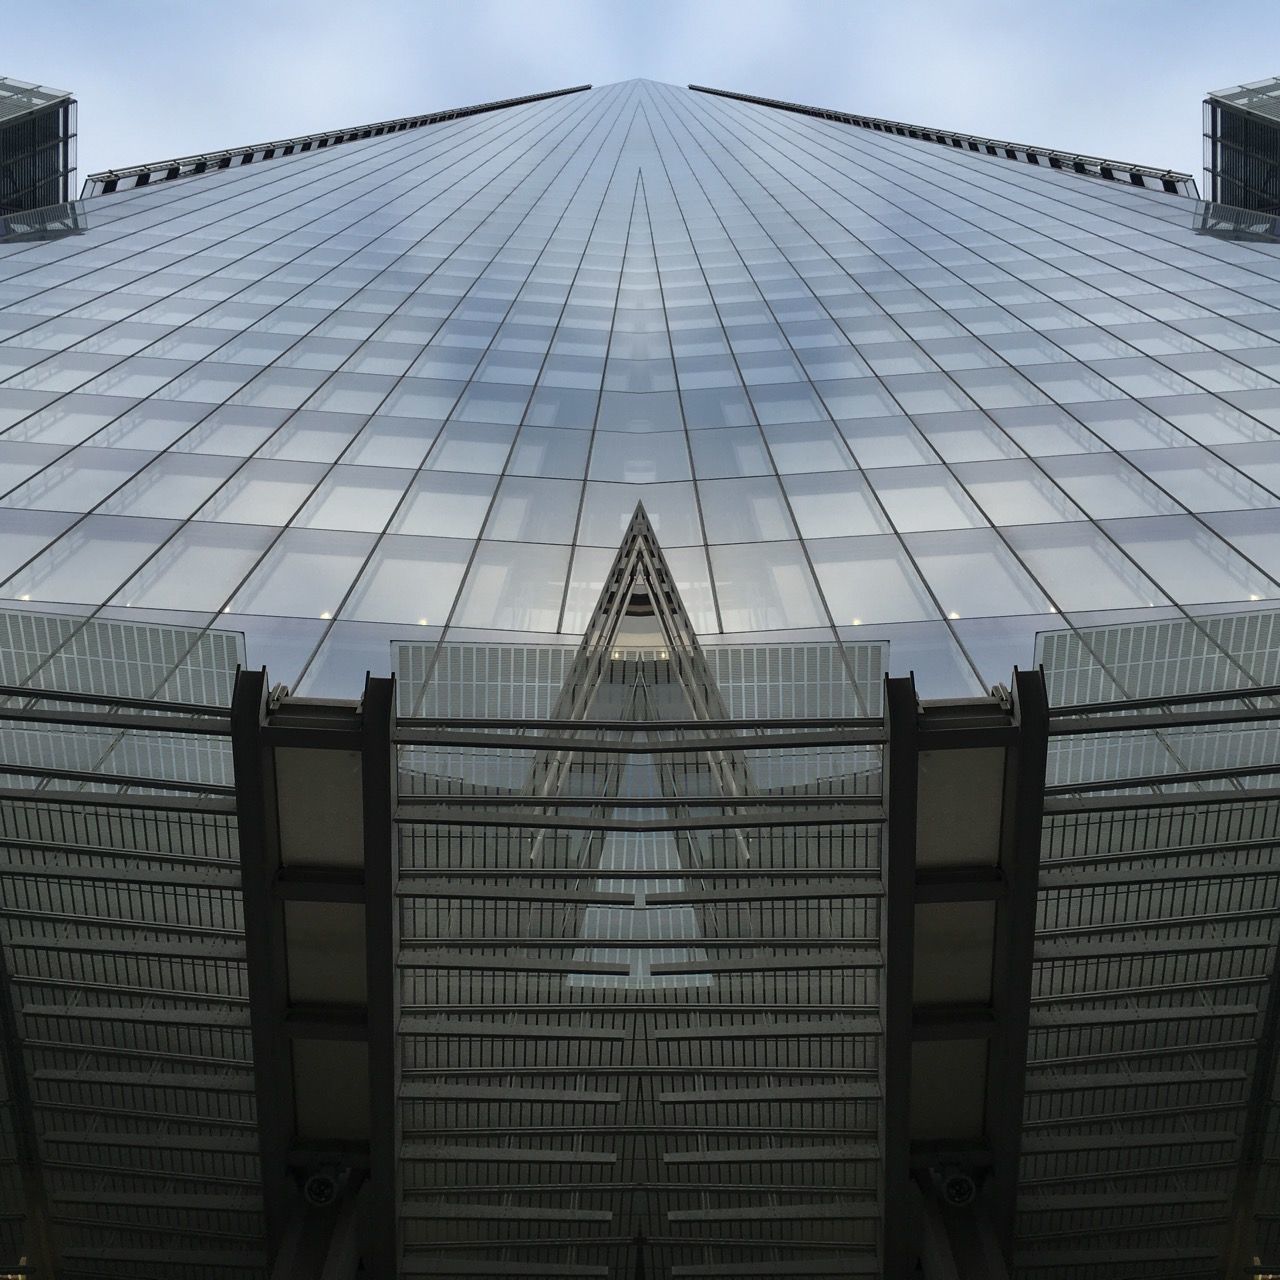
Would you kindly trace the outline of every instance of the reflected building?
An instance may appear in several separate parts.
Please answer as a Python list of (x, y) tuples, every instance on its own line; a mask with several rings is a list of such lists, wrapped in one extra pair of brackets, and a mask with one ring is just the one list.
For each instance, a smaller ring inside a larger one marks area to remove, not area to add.
[(1010, 1274), (1031, 1280), (1238, 1279), (1280, 1267), (1280, 708), (1280, 238), (1201, 200), (1186, 174), (719, 91), (635, 81), (538, 95), (92, 175), (73, 209), (76, 236), (25, 224), (0, 239), (0, 607), (5, 1080), (0, 1265), (34, 1277), (266, 1278), (304, 1237), (375, 1276), (806, 1276)]

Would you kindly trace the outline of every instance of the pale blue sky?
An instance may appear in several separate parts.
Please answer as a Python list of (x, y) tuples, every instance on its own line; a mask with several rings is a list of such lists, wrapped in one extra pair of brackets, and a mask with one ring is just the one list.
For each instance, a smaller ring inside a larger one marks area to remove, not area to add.
[(447, 0), (49, 0), (5, 8), (0, 73), (73, 90), (80, 100), (80, 174), (589, 81), (599, 84), (639, 76), (679, 83), (700, 83), (1192, 172), (1201, 177), (1200, 103), (1206, 90), (1280, 74), (1280, 7), (1236, 0), (891, 0)]

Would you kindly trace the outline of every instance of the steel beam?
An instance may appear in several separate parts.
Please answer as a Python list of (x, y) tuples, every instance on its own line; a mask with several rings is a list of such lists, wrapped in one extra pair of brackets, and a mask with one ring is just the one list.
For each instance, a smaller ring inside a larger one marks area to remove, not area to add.
[(25, 1211), (24, 1235), (29, 1253), (32, 1280), (57, 1280), (59, 1273), (59, 1256), (51, 1219), (50, 1204), (45, 1183), (39, 1142), (35, 1126), (35, 1111), (11, 983), (4, 940), (0, 938), (0, 1065), (13, 1119), (13, 1143), (22, 1189)]
[(984, 1209), (1006, 1266), (1012, 1267), (1012, 1260), (1031, 997), (1036, 908), (1049, 726), (1048, 694), (1042, 671), (1015, 671), (1011, 712), (1018, 731), (1017, 746), (1008, 752), (1006, 764), (1006, 813), (1002, 828), (1000, 867), (1007, 889), (996, 919), (992, 999), (998, 1026), (992, 1039), (988, 1072), (987, 1132), (993, 1158), (987, 1185), (983, 1188)]
[(294, 1106), (291, 1055), (285, 1023), (288, 1001), (282, 906), (272, 888), (280, 863), (273, 757), (263, 744), (262, 727), (267, 719), (268, 688), (265, 670), (237, 672), (232, 701), (232, 739), (243, 894), (246, 953), (268, 1255), (278, 1257), (296, 1210), (297, 1193), (288, 1163), (294, 1137)]
[(365, 1223), (365, 1264), (370, 1275), (397, 1276), (400, 1262), (397, 1168), (400, 1145), (396, 1040), (399, 941), (396, 890), (398, 856), (392, 815), (397, 791), (396, 751), (393, 741), (395, 714), (395, 679), (369, 677), (362, 702), (362, 803), (370, 1120), (370, 1176), (361, 1193)]
[(888, 679), (884, 685), (888, 743), (885, 762), (888, 817), (884, 859), (885, 903), (882, 916), (884, 963), (884, 1042), (882, 1088), (884, 1098), (881, 1267), (884, 1280), (910, 1280), (916, 1261), (911, 1207), (910, 1112), (912, 1049), (915, 894), (915, 859), (918, 781), (918, 703), (912, 678)]

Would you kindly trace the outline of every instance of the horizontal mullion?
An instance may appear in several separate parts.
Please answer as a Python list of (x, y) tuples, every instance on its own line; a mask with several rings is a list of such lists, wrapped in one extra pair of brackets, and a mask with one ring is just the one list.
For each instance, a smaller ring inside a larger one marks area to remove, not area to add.
[(64, 702), (73, 704), (98, 705), (116, 708), (121, 707), (206, 717), (224, 722), (229, 733), (231, 709), (219, 706), (122, 695), (92, 694), (78, 691), (50, 689), (20, 685), (0, 685), (0, 697), (13, 697), (29, 702)]
[[(582, 739), (563, 728), (538, 737), (525, 737), (518, 733), (413, 729), (398, 726), (393, 736), (397, 745), (442, 748), (458, 748), (568, 755), (699, 755), (708, 753), (729, 754), (745, 751), (775, 751), (817, 747), (849, 748), (881, 746), (886, 740), (883, 727), (874, 729), (773, 731), (773, 721), (753, 729), (743, 729), (733, 733), (703, 737), (690, 736), (696, 730), (686, 730), (676, 737), (634, 736), (642, 726), (633, 726), (622, 739)], [(579, 732), (598, 731), (596, 721), (572, 721)], [(659, 730), (660, 723), (648, 725), (649, 730)]]
[[(78, 770), (46, 765), (32, 766), (5, 762), (0, 765), (0, 776), (27, 777), (38, 779), (55, 779), (97, 785), (131, 787), (149, 791), (186, 792), (196, 797), (212, 796), (235, 798), (235, 787), (231, 785), (110, 773), (88, 770)], [(46, 792), (34, 791), (29, 795), (33, 799), (42, 799)], [(94, 792), (86, 794), (100, 795), (109, 793)]]
[[(22, 803), (50, 804), (99, 808), (119, 808), (214, 814), (236, 815), (236, 804), (233, 789), (228, 789), (226, 794), (207, 794), (204, 787), (193, 785), (186, 788), (196, 794), (186, 796), (168, 795), (147, 795), (136, 792), (110, 792), (71, 791), (0, 786), (0, 800)], [(110, 780), (116, 785), (120, 784), (119, 778)], [(0, 777), (7, 771), (1, 766)], [(144, 780), (142, 786), (152, 785)]]
[(778, 791), (740, 795), (676, 793), (650, 796), (578, 795), (518, 795), (463, 791), (403, 792), (397, 797), (402, 805), (426, 806), (457, 804), (468, 800), (478, 809), (522, 808), (552, 811), (559, 809), (684, 809), (698, 810), (774, 806), (778, 808), (802, 808), (844, 804), (857, 805), (879, 800), (875, 792)]
[(123, 710), (97, 712), (44, 709), (27, 706), (23, 708), (0, 708), (0, 725), (11, 722), (45, 725), (104, 729), (112, 731), (140, 731), (159, 734), (176, 734), (219, 737), (230, 740), (230, 718), (205, 717), (168, 713), (161, 715), (137, 714)]
[(614, 939), (582, 937), (476, 937), (414, 938), (402, 941), (401, 964), (429, 965), (434, 962), (426, 957), (436, 950), (510, 947), (532, 950), (570, 948), (588, 950), (607, 948), (640, 949), (683, 949), (687, 950), (735, 948), (772, 951), (782, 947), (797, 950), (866, 950), (876, 939), (819, 937), (711, 937)]
[[(1153, 793), (1133, 796), (1111, 795), (1087, 796), (1046, 795), (1043, 807), (1044, 815), (1170, 808), (1250, 803), (1280, 799), (1280, 787), (1233, 789), (1210, 791)], [(1279, 767), (1267, 772), (1280, 772)], [(1178, 781), (1175, 776), (1168, 781)]]
[[(813, 812), (746, 813), (735, 815), (688, 815), (646, 820), (630, 820), (608, 816), (592, 817), (486, 813), (481, 809), (443, 809), (430, 813), (412, 812), (420, 802), (415, 798), (402, 798), (393, 815), (396, 822), (414, 826), (508, 827), (528, 829), (604, 831), (677, 832), (692, 830), (726, 830), (805, 826), (878, 825), (886, 818), (883, 810), (876, 802), (855, 808), (835, 808)], [(669, 804), (657, 803), (646, 808), (670, 808)]]

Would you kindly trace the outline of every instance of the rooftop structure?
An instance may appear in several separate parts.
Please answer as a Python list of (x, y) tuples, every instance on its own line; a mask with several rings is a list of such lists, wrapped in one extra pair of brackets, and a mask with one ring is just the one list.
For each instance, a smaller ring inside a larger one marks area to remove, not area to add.
[(75, 171), (76, 103), (69, 92), (0, 77), (0, 218), (69, 200)]
[(1269, 214), (1280, 214), (1280, 78), (1273, 78), (1209, 93), (1204, 102), (1204, 143), (1206, 188), (1212, 201)]
[(353, 1280), (363, 1277), (1011, 1277), (1021, 1280), (1256, 1280), (1280, 1266), (1280, 249), (1268, 219), (1232, 219), (1170, 173), (734, 94), (638, 81), (556, 92), (93, 176), (85, 198), (0, 233), (0, 1115), (0, 1271), (43, 1280)]

